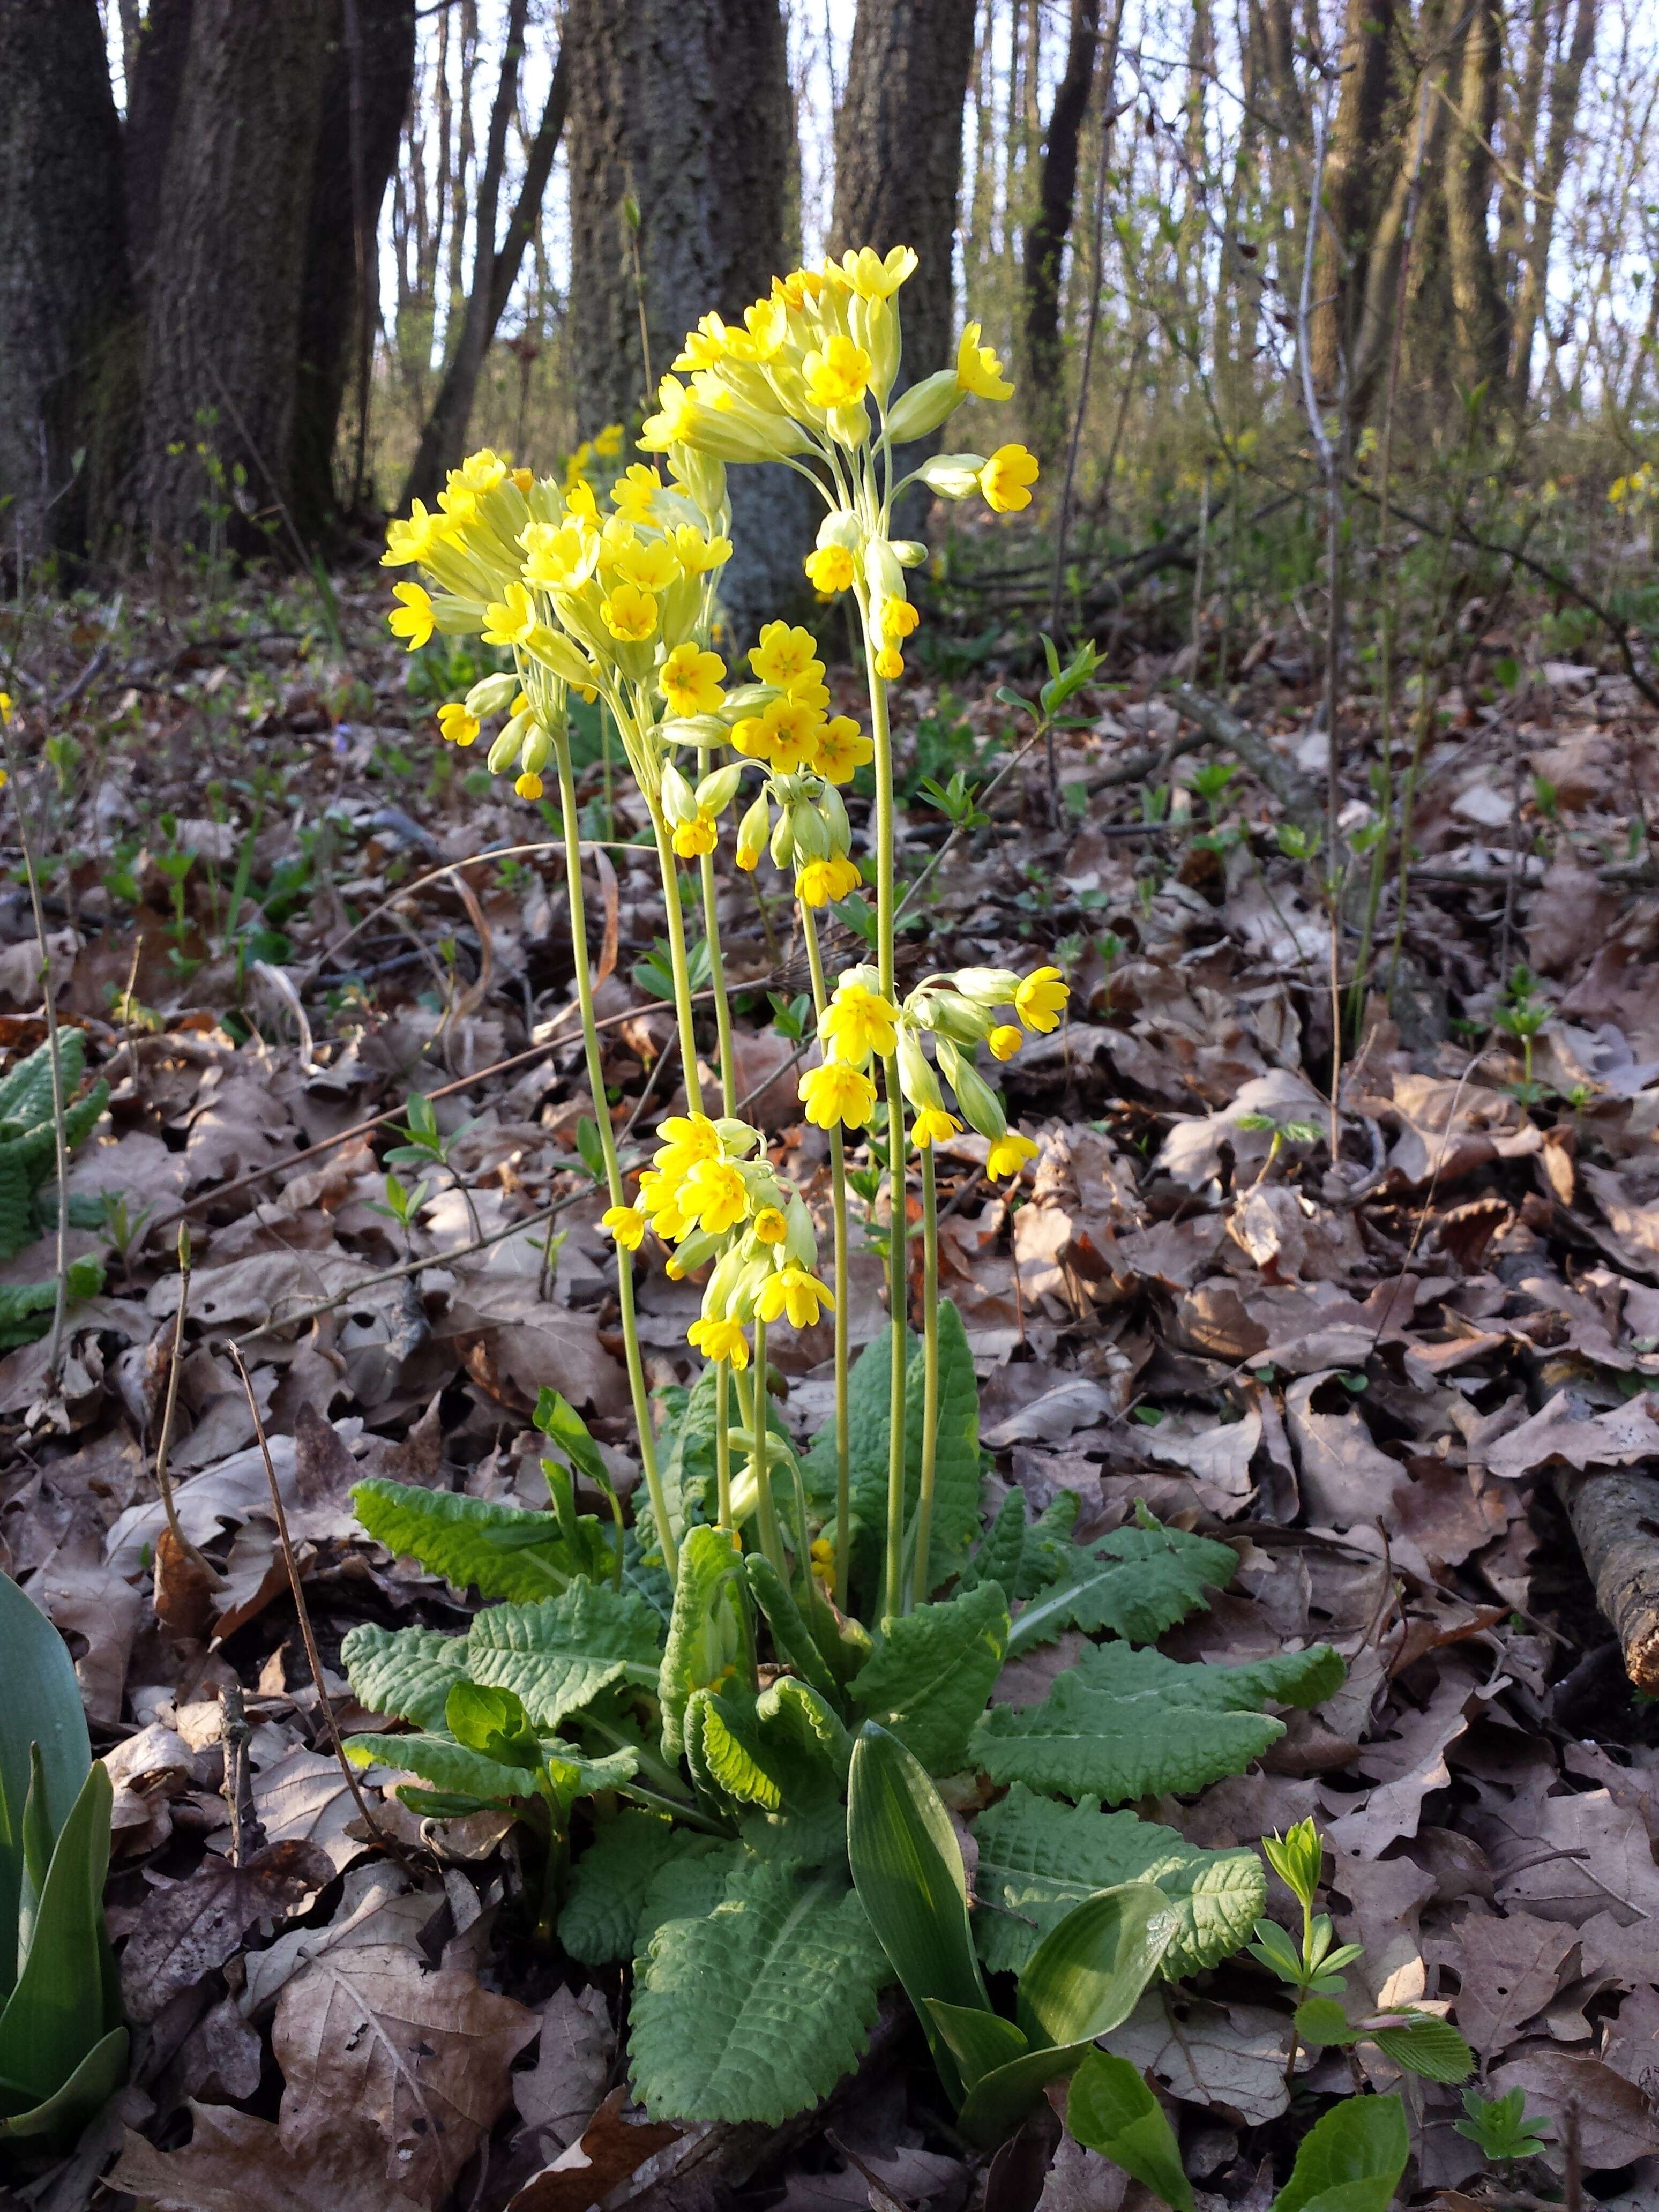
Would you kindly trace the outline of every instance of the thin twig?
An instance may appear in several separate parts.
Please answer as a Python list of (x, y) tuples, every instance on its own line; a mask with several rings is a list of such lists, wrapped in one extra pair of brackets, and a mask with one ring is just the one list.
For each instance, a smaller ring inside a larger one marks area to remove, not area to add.
[(179, 1291), (161, 1421), (155, 1456), (155, 1476), (169, 1534), (180, 1553), (218, 1587), (222, 1578), (199, 1550), (186, 1536), (179, 1520), (168, 1468), (168, 1462), (183, 1353), (183, 1340), (187, 1313), (191, 1271), (191, 1241), (187, 1226), (180, 1224), (178, 1238)]
[(221, 1693), (224, 1767), (222, 1791), (229, 1814), (231, 1828), (230, 1863), (240, 1869), (247, 1855), (263, 1849), (267, 1840), (253, 1801), (248, 1756), (250, 1733), (240, 1681), (234, 1674), (223, 1684)]

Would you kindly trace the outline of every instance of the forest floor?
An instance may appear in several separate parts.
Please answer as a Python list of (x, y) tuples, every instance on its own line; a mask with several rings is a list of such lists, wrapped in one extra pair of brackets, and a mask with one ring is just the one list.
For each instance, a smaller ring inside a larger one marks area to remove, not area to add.
[[(118, 2201), (264, 2212), (615, 2206), (1106, 2212), (1149, 2198), (1075, 2143), (987, 2172), (952, 2135), (918, 2037), (890, 2022), (850, 2094), (783, 2132), (632, 2127), (617, 2050), (624, 1985), (500, 1941), (516, 1869), (498, 1820), (427, 1825), (370, 1783), (380, 1850), (337, 1770), (305, 1655), (233, 1338), (252, 1372), (339, 1726), (372, 1727), (334, 1668), (355, 1622), (465, 1624), (467, 1601), (366, 1539), (346, 1493), (364, 1473), (544, 1504), (531, 1411), (544, 1384), (572, 1400), (624, 1474), (630, 1432), (606, 1244), (577, 1131), (587, 1114), (556, 829), (436, 739), (444, 668), (412, 684), (374, 574), (343, 590), (342, 652), (296, 594), (31, 611), (17, 644), (24, 722), (74, 740), (23, 778), (60, 855), (46, 888), (58, 1006), (112, 1095), (70, 1178), (106, 1217), (69, 1241), (106, 1267), (102, 1293), (70, 1306), (59, 1383), (44, 1337), (0, 1358), (0, 1557), (66, 1635), (117, 1796), (110, 1916), (137, 2039), (134, 2077), (71, 2159), (0, 2197), (46, 2212)], [(1012, 1196), (987, 1185), (982, 1139), (940, 1148), (944, 1275), (979, 1366), (988, 1491), (1081, 1498), (1080, 1536), (1150, 1510), (1233, 1546), (1234, 1586), (1161, 1646), (1178, 1657), (1249, 1660), (1324, 1638), (1346, 1657), (1346, 1683), (1243, 1777), (1139, 1808), (1204, 1847), (1251, 1842), (1311, 1814), (1328, 1835), (1328, 1904), (1369, 1999), (1448, 2012), (1477, 2051), (1486, 2097), (1520, 2086), (1553, 2140), (1545, 2157), (1498, 2179), (1462, 2134), (1458, 2092), (1397, 2075), (1373, 2045), (1353, 2063), (1419, 2116), (1411, 2190), (1453, 2210), (1557, 2200), (1569, 2132), (1596, 2203), (1659, 2204), (1659, 1721), (1627, 1681), (1557, 1492), (1560, 1469), (1627, 1467), (1659, 1448), (1659, 893), (1638, 832), (1659, 799), (1654, 719), (1612, 665), (1529, 663), (1522, 640), (1496, 636), (1427, 732), (1397, 991), (1359, 1007), (1333, 1103), (1328, 935), (1314, 871), (1280, 850), (1281, 801), (1246, 773), (1200, 787), (1157, 657), (1111, 665), (1058, 752), (1063, 827), (1049, 827), (1041, 750), (1016, 765), (913, 901), (906, 968), (1062, 962), (1074, 986), (1070, 1020), (1006, 1068), (1009, 1102), (1042, 1152)], [(1146, 1999), (1115, 2043), (1167, 2090), (1202, 2212), (1265, 2205), (1285, 2167), (1286, 2008), (1244, 1955)], [(653, 972), (657, 865), (597, 758), (581, 781), (596, 858), (609, 1110), (630, 1133), (673, 1107), (675, 1027)], [(824, 1144), (795, 1103), (804, 960), (781, 881), (731, 882), (724, 936), (740, 1009), (740, 1083), (791, 1176), (823, 1192)], [(901, 873), (915, 878), (945, 838), (919, 779), (988, 781), (1020, 741), (994, 673), (901, 687)], [(1310, 681), (1264, 631), (1235, 704), (1297, 791), (1324, 791)], [(37, 956), (15, 843), (0, 902), (0, 1045), (6, 1066), (42, 1042)], [(166, 1546), (153, 1468), (177, 1313), (181, 1209), (193, 1261), (170, 1456), (183, 1528), (219, 1570), (211, 1588)], [(253, 1881), (228, 1875), (224, 1692), (246, 1711), (252, 1808), (268, 1843), (313, 1845)], [(646, 1269), (641, 1321), (654, 1385), (684, 1383), (695, 1291)], [(408, 1230), (386, 1208), (385, 1174), (415, 1090), (433, 1095), (439, 1135)], [(775, 1346), (792, 1423), (824, 1418), (830, 1345), (823, 1329)], [(1543, 1015), (1530, 1074), (1497, 1018), (1522, 961)], [(1009, 1668), (997, 1694), (1028, 1705), (1075, 1653), (1076, 1633)], [(851, 1282), (854, 1346), (883, 1326), (879, 1264), (860, 1247)], [(1295, 2105), (1349, 2083), (1347, 2057), (1304, 2056)], [(52, 1278), (52, 1234), (0, 1266), (0, 1285)], [(326, 1956), (354, 2002), (331, 2006), (306, 1963)], [(1344, 778), (1351, 807), (1371, 801), (1363, 759)], [(418, 2148), (429, 2112), (444, 2116), (442, 2156)]]

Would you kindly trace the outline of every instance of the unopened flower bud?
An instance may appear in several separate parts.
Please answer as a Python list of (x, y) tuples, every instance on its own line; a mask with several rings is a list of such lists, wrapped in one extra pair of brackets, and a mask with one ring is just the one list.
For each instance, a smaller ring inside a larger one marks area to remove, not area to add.
[(698, 811), (696, 798), (684, 775), (670, 762), (663, 769), (661, 789), (662, 811), (667, 821), (674, 826), (696, 821)]
[(896, 401), (888, 415), (888, 434), (893, 445), (902, 445), (928, 435), (941, 427), (965, 397), (953, 368), (936, 373), (911, 386)]
[(732, 763), (702, 778), (696, 788), (696, 804), (699, 811), (716, 816), (722, 812), (736, 795), (740, 786), (743, 770), (741, 763)]
[(931, 490), (946, 499), (959, 500), (969, 496), (978, 489), (980, 473), (985, 466), (985, 456), (970, 453), (935, 455), (922, 464), (917, 473)]
[(466, 696), (467, 712), (477, 720), (482, 720), (506, 710), (517, 695), (520, 682), (516, 674), (511, 671), (484, 678), (473, 685)]

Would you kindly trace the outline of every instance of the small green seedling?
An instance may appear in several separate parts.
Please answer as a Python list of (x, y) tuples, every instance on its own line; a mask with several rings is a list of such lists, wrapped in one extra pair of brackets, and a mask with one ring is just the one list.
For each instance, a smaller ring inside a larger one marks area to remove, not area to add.
[(1489, 2161), (1502, 2162), (1523, 2160), (1539, 2154), (1546, 2146), (1540, 2130), (1553, 2126), (1547, 2118), (1525, 2113), (1525, 2091), (1518, 2086), (1499, 2099), (1486, 2100), (1473, 2087), (1464, 2090), (1462, 2100), (1466, 2118), (1453, 2123), (1456, 2132), (1474, 2143)]

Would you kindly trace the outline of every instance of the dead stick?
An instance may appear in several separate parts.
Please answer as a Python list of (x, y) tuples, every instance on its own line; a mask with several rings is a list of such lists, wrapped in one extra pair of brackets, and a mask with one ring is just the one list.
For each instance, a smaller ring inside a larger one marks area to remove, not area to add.
[(187, 1226), (180, 1224), (177, 1245), (180, 1285), (161, 1428), (156, 1450), (155, 1476), (169, 1533), (182, 1555), (207, 1577), (211, 1588), (222, 1587), (222, 1577), (181, 1529), (167, 1467), (183, 1352), (183, 1339), (187, 1311), (191, 1269), (191, 1242)]
[(1617, 1634), (1628, 1680), (1647, 1696), (1659, 1695), (1659, 1478), (1637, 1470), (1615, 1468), (1585, 1472), (1559, 1469), (1554, 1480), (1595, 1589), (1597, 1605)]
[(282, 1551), (315, 1690), (337, 1759), (349, 1790), (368, 1832), (408, 1872), (410, 1865), (399, 1843), (383, 1828), (368, 1804), (356, 1775), (347, 1757), (331, 1699), (325, 1683), (323, 1669), (302, 1589), (276, 1471), (250, 1376), (237, 1341), (228, 1339), (227, 1346), (242, 1381), (264, 1462)]

